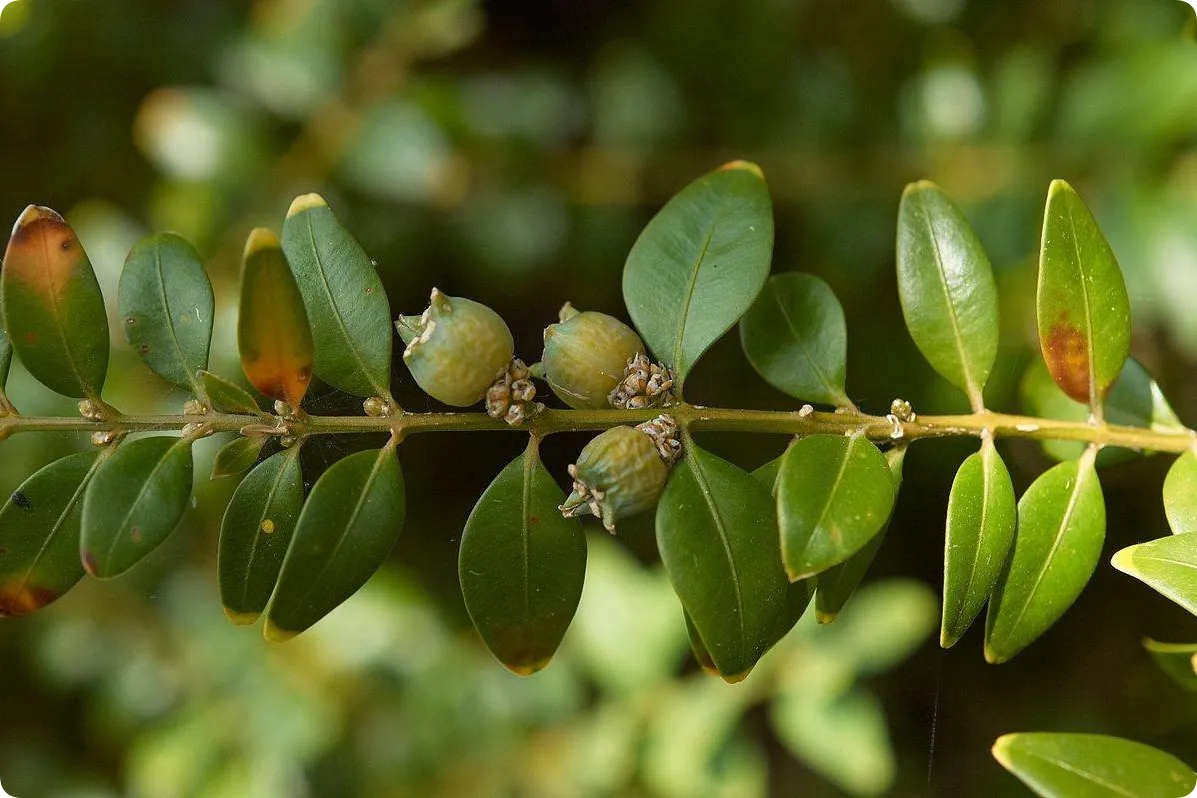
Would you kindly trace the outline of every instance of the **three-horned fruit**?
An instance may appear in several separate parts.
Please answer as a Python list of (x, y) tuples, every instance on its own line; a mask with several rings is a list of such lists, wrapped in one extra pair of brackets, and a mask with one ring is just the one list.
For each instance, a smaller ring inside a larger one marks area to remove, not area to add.
[(610, 407), (608, 397), (623, 377), (627, 363), (637, 355), (645, 352), (644, 345), (635, 331), (614, 317), (595, 311), (579, 312), (567, 302), (560, 312), (560, 322), (547, 327), (544, 332), (544, 350), (542, 362), (545, 378), (557, 396), (573, 409), (596, 409)]

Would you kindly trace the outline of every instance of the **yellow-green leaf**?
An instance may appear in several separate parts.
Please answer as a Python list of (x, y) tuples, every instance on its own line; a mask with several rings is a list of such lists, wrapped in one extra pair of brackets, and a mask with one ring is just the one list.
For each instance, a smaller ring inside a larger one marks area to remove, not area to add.
[(995, 742), (992, 752), (997, 761), (1042, 798), (1186, 798), (1194, 788), (1197, 777), (1189, 766), (1172, 755), (1140, 743), (1104, 735), (1037, 732), (1004, 735)]

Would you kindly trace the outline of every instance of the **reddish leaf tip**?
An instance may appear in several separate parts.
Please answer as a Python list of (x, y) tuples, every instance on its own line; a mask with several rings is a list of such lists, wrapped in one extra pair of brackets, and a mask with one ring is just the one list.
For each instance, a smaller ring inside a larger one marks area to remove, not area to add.
[(750, 172), (762, 180), (764, 179), (764, 174), (760, 166), (752, 162), (744, 160), (736, 160), (720, 166), (718, 171), (727, 171), (740, 170)]

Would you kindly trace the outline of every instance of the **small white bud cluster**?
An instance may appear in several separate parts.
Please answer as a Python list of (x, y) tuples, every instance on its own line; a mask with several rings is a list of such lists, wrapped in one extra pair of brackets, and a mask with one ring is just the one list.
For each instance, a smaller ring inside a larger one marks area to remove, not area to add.
[(645, 354), (638, 353), (628, 360), (623, 378), (609, 395), (608, 399), (612, 407), (619, 409), (639, 409), (649, 407), (667, 407), (676, 403), (670, 390), (673, 384), (673, 376), (669, 369), (662, 364), (651, 362)]
[(520, 426), (540, 413), (544, 408), (544, 404), (533, 401), (536, 395), (536, 389), (531, 379), (531, 372), (520, 358), (513, 358), (509, 366), (501, 371), (487, 391), (485, 400), (487, 412), (490, 417), (504, 420), (512, 426)]

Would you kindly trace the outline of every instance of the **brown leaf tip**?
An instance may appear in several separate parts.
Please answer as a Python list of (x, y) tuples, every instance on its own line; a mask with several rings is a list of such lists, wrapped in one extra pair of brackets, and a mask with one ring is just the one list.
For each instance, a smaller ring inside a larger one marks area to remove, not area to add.
[(75, 237), (73, 232), (63, 217), (52, 209), (43, 206), (29, 205), (21, 214), (14, 225), (10, 240), (10, 246), (24, 246), (44, 235), (56, 233), (59, 246), (66, 251), (73, 246)]
[(732, 171), (736, 170), (747, 171), (753, 174), (760, 179), (764, 180), (764, 173), (760, 166), (752, 162), (744, 160), (737, 160), (725, 164), (718, 169), (718, 171)]
[(19, 583), (0, 586), (0, 617), (13, 617), (27, 614), (46, 606), (58, 598), (59, 594), (46, 589)]

